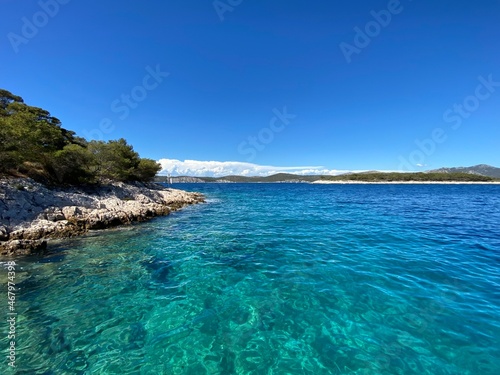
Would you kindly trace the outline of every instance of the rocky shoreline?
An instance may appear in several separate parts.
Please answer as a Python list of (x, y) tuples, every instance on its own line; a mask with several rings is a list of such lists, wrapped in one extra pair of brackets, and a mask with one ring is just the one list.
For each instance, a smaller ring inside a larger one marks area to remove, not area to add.
[(103, 229), (145, 220), (158, 216), (166, 215), (187, 205), (204, 202), (203, 195), (165, 187), (155, 183), (134, 183), (112, 182), (98, 186), (92, 186), (65, 188), (49, 188), (28, 178), (0, 179), (0, 256), (30, 255), (46, 249), (48, 239), (78, 236), (92, 230)]

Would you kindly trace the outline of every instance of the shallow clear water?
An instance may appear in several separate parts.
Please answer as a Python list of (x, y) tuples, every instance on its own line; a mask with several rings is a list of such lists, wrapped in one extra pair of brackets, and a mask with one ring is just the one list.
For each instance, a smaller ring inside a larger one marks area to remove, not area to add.
[[(500, 186), (422, 185), (199, 184), (178, 186), (206, 193), (209, 203), (190, 207), (173, 215), (142, 224), (53, 244), (47, 257), (19, 260), (17, 307), (19, 318), (17, 325), (17, 374), (496, 374), (500, 374)], [(2, 295), (6, 296), (6, 271), (1, 271)], [(1, 348), (7, 348), (6, 324), (0, 342)], [(6, 298), (0, 299), (1, 311), (7, 311)], [(7, 366), (5, 358), (0, 365), (1, 374)]]

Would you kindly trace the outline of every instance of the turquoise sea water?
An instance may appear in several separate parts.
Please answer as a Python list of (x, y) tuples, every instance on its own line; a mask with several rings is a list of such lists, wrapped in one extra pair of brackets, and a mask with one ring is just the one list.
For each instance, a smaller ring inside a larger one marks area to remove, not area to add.
[[(500, 374), (500, 185), (395, 185), (199, 184), (177, 186), (205, 193), (209, 202), (142, 224), (56, 243), (45, 257), (17, 260), (17, 371), (9, 371), (5, 357), (0, 365), (0, 373), (35, 374), (461, 374)], [(7, 271), (2, 270), (2, 311), (6, 311)], [(7, 324), (3, 324), (0, 347), (7, 348)]]

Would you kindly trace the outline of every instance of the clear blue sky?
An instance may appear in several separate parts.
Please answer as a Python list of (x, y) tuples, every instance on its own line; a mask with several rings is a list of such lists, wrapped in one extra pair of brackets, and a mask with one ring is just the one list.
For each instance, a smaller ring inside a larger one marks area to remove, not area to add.
[[(0, 0), (2, 11), (0, 15), (0, 86), (23, 97), (27, 103), (47, 109), (78, 134), (100, 136), (96, 131), (104, 118), (111, 120), (100, 134), (106, 139), (126, 138), (142, 156), (157, 159), (237, 161), (276, 166), (321, 166), (332, 169), (398, 169), (403, 156), (415, 170), (484, 163), (500, 166), (500, 83), (486, 86), (477, 77), (500, 82), (500, 2), (496, 0), (460, 1), (403, 0), (399, 3), (392, 1), (307, 1), (221, 0), (217, 11), (212, 0), (129, 1), (63, 0), (55, 7), (56, 0)], [(148, 66), (170, 75), (144, 81), (149, 90), (142, 88)], [(420, 155), (415, 140), (430, 138), (438, 128), (437, 139), (445, 142), (428, 141)], [(293, 119), (269, 123), (284, 106)], [(370, 32), (369, 40), (355, 40), (357, 28)], [(132, 94), (143, 101), (123, 103), (122, 94)], [(347, 59), (340, 46), (357, 48)], [(384, 13), (378, 22), (372, 11)], [(466, 105), (460, 114), (455, 104)], [(256, 137), (258, 144), (251, 144), (248, 137)]]

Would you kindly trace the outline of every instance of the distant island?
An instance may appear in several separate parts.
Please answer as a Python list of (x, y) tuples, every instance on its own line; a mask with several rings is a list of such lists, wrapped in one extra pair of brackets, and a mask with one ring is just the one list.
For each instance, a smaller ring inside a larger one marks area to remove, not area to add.
[(331, 177), (327, 176), (321, 176), (320, 181), (346, 181), (369, 182), (493, 182), (496, 180), (489, 176), (460, 172), (452, 172), (448, 173), (444, 172), (430, 172), (402, 173), (392, 172), (388, 173), (376, 172), (369, 172), (365, 173), (356, 173)]
[(405, 173), (401, 172), (380, 172), (374, 171), (359, 173), (349, 173), (335, 176), (323, 175), (299, 175), (283, 173), (276, 174), (269, 176), (237, 176), (233, 175), (221, 177), (204, 177), (182, 176), (168, 177), (170, 176), (157, 176), (154, 181), (162, 183), (275, 183), (282, 183), (353, 182), (431, 182), (481, 183), (496, 182), (500, 181), (500, 168), (490, 166), (482, 164), (473, 167), (453, 168), (444, 168), (437, 170), (422, 172)]

